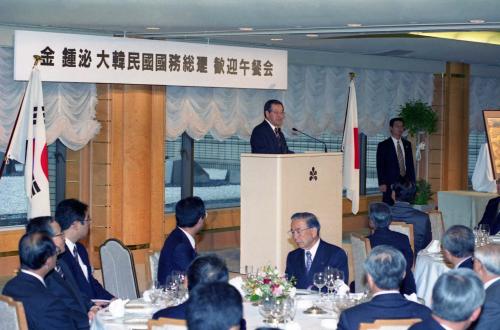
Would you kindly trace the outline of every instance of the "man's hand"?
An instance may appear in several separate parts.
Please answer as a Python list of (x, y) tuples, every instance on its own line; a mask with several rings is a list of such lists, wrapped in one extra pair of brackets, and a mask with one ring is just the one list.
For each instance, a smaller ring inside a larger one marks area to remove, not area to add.
[(379, 190), (384, 193), (387, 191), (387, 185), (383, 184), (379, 186)]
[(102, 308), (96, 305), (95, 305), (91, 307), (88, 313), (88, 317), (90, 321), (93, 320), (96, 314), (96, 313)]

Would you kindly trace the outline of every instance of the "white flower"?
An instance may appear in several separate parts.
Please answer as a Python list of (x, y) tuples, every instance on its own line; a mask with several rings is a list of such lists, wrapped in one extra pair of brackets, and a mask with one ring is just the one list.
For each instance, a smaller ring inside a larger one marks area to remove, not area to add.
[(262, 290), (260, 288), (256, 288), (254, 294), (258, 296), (261, 296), (262, 294)]
[(297, 288), (293, 287), (291, 288), (290, 288), (289, 292), (289, 296), (293, 298), (295, 297), (296, 293), (296, 289)]

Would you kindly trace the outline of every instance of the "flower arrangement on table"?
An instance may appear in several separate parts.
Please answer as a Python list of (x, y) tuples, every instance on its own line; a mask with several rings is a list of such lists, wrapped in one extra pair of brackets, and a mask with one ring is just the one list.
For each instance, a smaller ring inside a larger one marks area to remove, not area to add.
[(246, 298), (253, 302), (261, 301), (265, 297), (275, 297), (277, 298), (294, 297), (296, 292), (295, 285), (296, 280), (292, 277), (292, 279), (288, 280), (285, 274), (280, 274), (278, 270), (274, 267), (269, 266), (265, 266), (255, 274), (249, 274), (243, 284), (243, 291), (245, 292)]

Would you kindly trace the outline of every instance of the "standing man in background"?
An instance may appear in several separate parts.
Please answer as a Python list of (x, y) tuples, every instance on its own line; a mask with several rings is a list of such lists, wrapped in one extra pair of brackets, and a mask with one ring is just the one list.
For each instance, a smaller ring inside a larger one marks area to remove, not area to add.
[(415, 184), (415, 172), (412, 151), (411, 143), (402, 137), (404, 130), (404, 122), (402, 118), (397, 117), (390, 120), (390, 128), (391, 136), (378, 144), (376, 156), (376, 161), (379, 189), (383, 194), (383, 202), (393, 205), (394, 202), (391, 196), (391, 185), (397, 182), (402, 177)]
[(281, 154), (294, 153), (288, 149), (285, 137), (281, 130), (282, 125), (285, 117), (285, 113), (283, 103), (277, 100), (271, 99), (266, 102), (264, 106), (264, 114), (265, 118), (263, 122), (255, 127), (252, 132), (250, 141), (251, 145), (252, 153), (275, 154)]

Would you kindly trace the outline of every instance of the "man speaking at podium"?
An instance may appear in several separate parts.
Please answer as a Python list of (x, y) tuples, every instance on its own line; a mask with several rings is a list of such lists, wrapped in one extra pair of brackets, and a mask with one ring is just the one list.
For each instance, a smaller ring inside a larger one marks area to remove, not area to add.
[(284, 107), (281, 101), (273, 99), (266, 101), (264, 108), (264, 112), (265, 120), (254, 128), (252, 132), (250, 141), (251, 145), (252, 153), (273, 154), (282, 154), (293, 153), (293, 151), (289, 150), (286, 141), (285, 137), (281, 130), (282, 123), (285, 117)]

